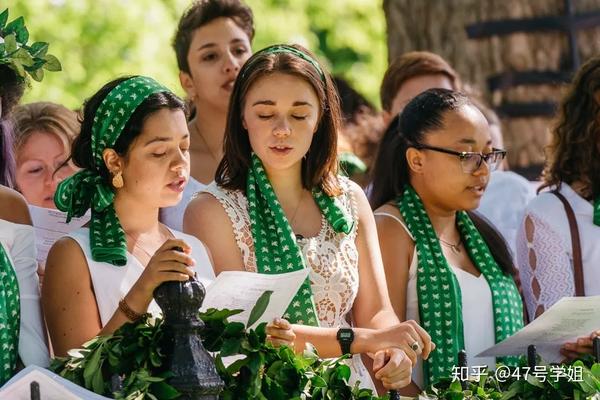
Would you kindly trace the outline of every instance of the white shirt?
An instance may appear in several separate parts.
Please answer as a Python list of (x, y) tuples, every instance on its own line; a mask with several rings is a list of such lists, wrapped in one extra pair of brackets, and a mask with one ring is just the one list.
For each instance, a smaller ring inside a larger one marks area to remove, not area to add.
[[(529, 313), (532, 320), (538, 305), (546, 310), (563, 297), (575, 295), (571, 236), (566, 212), (561, 201), (553, 193), (545, 192), (539, 195), (527, 206), (524, 219), (518, 233), (518, 242), (517, 257), (521, 281)], [(560, 191), (573, 209), (578, 226), (581, 248), (585, 292), (587, 296), (600, 295), (600, 230), (600, 226), (593, 225), (593, 207), (591, 203), (577, 194), (568, 184), (562, 184)], [(526, 229), (527, 225), (532, 230), (528, 233)]]
[(17, 275), (20, 299), (20, 322), (19, 345), (19, 355), (25, 366), (33, 364), (46, 368), (49, 364), (49, 355), (40, 302), (39, 283), (37, 269), (35, 239), (33, 227), (27, 225), (17, 224), (0, 219), (0, 244), (5, 250)]
[(179, 231), (183, 231), (183, 218), (187, 206), (194, 196), (197, 193), (201, 191), (207, 186), (190, 176), (189, 180), (183, 191), (181, 200), (177, 205), (160, 209), (160, 221), (170, 228)]
[(490, 181), (484, 193), (477, 211), (487, 218), (503, 236), (516, 260), (516, 237), (517, 231), (522, 220), (525, 208), (530, 201), (536, 196), (534, 185), (529, 181), (523, 177), (511, 171), (494, 171), (490, 177)]
[[(123, 266), (116, 266), (106, 262), (97, 262), (92, 259), (89, 238), (89, 228), (81, 228), (67, 235), (79, 244), (87, 260), (101, 321), (103, 327), (108, 323), (117, 309), (120, 299), (126, 295), (142, 273), (145, 267), (131, 253), (127, 252), (127, 264)], [(194, 268), (197, 274), (197, 278), (206, 287), (215, 277), (209, 257), (203, 244), (195, 237), (177, 231), (171, 230), (175, 237), (185, 241), (192, 249), (191, 257), (196, 261)], [(160, 308), (153, 299), (148, 308), (148, 312), (155, 316), (162, 314)]]

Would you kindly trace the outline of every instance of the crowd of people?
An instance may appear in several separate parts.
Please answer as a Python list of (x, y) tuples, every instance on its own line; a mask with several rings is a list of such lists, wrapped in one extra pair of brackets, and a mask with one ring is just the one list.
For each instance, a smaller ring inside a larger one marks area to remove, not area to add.
[[(339, 77), (333, 78), (312, 51), (295, 44), (274, 44), (254, 53), (251, 46), (255, 30), (251, 9), (240, 0), (202, 0), (194, 2), (180, 19), (173, 43), (185, 101), (149, 76), (129, 76), (113, 79), (86, 100), (78, 112), (47, 102), (17, 105), (27, 84), (11, 64), (0, 64), (0, 340), (3, 350), (0, 366), (0, 386), (25, 364), (48, 366), (51, 356), (63, 356), (97, 335), (110, 334), (126, 322), (161, 312), (153, 299), (153, 290), (165, 281), (183, 281), (195, 277), (207, 285), (224, 270), (277, 274), (307, 269), (310, 273), (284, 314), (267, 325), (267, 338), (275, 345), (288, 345), (300, 352), (311, 342), (323, 358), (350, 353), (351, 381), (375, 390), (396, 389), (409, 396), (451, 374), (460, 350), (466, 350), (469, 365), (495, 366), (496, 362), (515, 363), (515, 358), (475, 357), (484, 350), (512, 335), (563, 297), (600, 295), (600, 188), (600, 57), (591, 58), (578, 71), (558, 110), (539, 188), (508, 169), (499, 118), (481, 99), (470, 94), (457, 72), (441, 56), (428, 52), (407, 52), (391, 63), (381, 82), (381, 112)], [(90, 221), (55, 242), (42, 266), (36, 258), (36, 240), (28, 206), (61, 210), (67, 220), (88, 215)], [(561, 354), (569, 360), (590, 352), (597, 331), (561, 347)]]

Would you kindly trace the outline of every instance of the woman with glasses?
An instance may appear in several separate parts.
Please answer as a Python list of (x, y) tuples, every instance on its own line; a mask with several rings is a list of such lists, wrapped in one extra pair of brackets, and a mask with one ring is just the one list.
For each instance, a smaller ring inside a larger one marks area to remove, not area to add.
[(514, 280), (512, 259), (502, 238), (488, 223), (470, 211), (478, 207), (492, 171), (500, 164), (506, 151), (492, 148), (489, 126), (484, 117), (465, 95), (448, 89), (430, 89), (411, 100), (400, 115), (392, 120), (385, 135), (394, 136), (389, 146), (381, 147), (375, 165), (371, 202), (374, 209), (379, 238), (392, 305), (400, 320), (415, 320), (428, 331), (437, 348), (427, 360), (413, 368), (413, 383), (405, 389), (405, 395), (415, 395), (423, 388), (445, 377), (451, 376), (460, 350), (466, 350), (468, 365), (494, 367), (496, 360), (492, 358), (477, 358), (477, 354), (517, 331), (523, 324), (522, 302)]

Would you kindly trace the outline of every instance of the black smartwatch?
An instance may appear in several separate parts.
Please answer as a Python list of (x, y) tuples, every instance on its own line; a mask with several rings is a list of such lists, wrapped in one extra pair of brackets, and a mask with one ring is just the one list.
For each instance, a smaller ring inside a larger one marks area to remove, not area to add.
[(352, 328), (340, 328), (337, 333), (337, 339), (340, 345), (341, 350), (343, 355), (347, 354), (351, 354), (351, 345), (354, 339), (354, 333)]

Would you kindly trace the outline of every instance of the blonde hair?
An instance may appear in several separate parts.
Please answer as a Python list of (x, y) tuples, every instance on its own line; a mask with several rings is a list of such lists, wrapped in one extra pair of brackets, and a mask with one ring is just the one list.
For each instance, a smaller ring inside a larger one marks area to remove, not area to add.
[(32, 135), (37, 132), (47, 132), (55, 135), (63, 144), (67, 153), (70, 152), (71, 145), (75, 137), (79, 134), (80, 124), (77, 117), (77, 113), (59, 104), (48, 102), (37, 102), (23, 105), (15, 107), (12, 117), (14, 124), (14, 142), (13, 146), (16, 155), (21, 148)]

